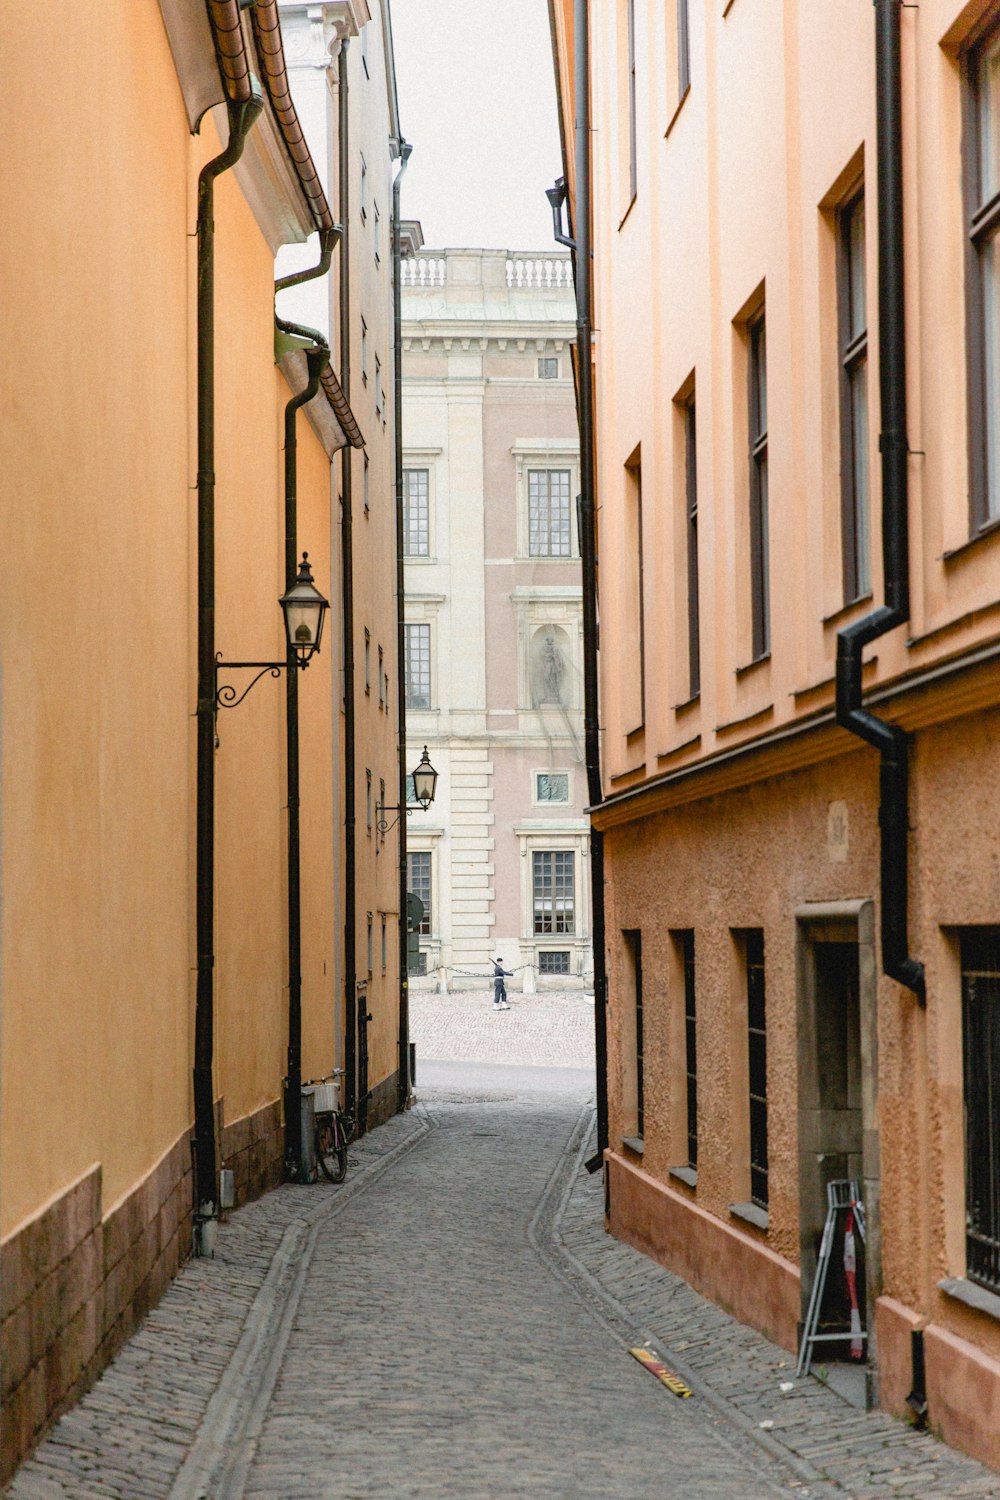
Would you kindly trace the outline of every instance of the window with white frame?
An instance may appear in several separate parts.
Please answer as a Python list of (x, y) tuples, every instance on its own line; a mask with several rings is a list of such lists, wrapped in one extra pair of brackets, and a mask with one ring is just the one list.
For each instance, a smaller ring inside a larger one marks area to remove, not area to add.
[(419, 898), (423, 905), (423, 916), (416, 931), (421, 935), (429, 936), (432, 930), (431, 893), (431, 851), (407, 851), (408, 878), (407, 887), (410, 892)]
[(538, 363), (538, 377), (541, 379), (558, 379), (559, 375), (559, 361), (557, 357), (544, 356), (539, 358)]
[(417, 710), (431, 708), (430, 637), (430, 625), (426, 623), (409, 624), (405, 624), (405, 700), (407, 708)]
[(567, 469), (528, 469), (528, 555), (535, 557), (569, 557), (571, 553), (570, 508), (570, 486), (571, 472)]
[(535, 935), (550, 935), (573, 934), (575, 930), (575, 855), (573, 850), (536, 851), (532, 852), (532, 881), (533, 931)]
[(408, 557), (428, 557), (430, 550), (429, 523), (429, 471), (425, 468), (403, 469), (403, 519), (404, 555)]

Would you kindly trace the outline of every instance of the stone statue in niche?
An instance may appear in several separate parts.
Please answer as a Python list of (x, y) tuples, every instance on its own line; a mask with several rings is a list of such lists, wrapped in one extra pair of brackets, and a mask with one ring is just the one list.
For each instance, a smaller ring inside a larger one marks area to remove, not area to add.
[(567, 669), (566, 642), (565, 632), (558, 627), (549, 627), (537, 632), (533, 641), (533, 694), (535, 703), (564, 705), (566, 701)]

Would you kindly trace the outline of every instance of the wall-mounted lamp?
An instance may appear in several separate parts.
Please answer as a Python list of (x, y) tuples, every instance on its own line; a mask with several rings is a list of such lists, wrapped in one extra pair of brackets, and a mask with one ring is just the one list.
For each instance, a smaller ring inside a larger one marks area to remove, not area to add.
[(556, 242), (573, 250), (576, 248), (576, 241), (563, 231), (562, 220), (562, 208), (567, 196), (567, 190), (565, 179), (560, 176), (552, 187), (546, 190), (546, 196), (551, 208), (553, 217), (553, 231)]
[[(215, 709), (235, 707), (244, 700), (256, 683), (265, 675), (276, 677), (293, 661), (297, 668), (305, 669), (320, 648), (324, 622), (329, 602), (315, 587), (307, 555), (304, 551), (295, 584), (278, 599), (283, 612), (289, 656), (284, 662), (225, 662), (218, 654), (215, 669)], [(232, 684), (219, 684), (219, 671), (256, 670), (256, 675), (240, 694)]]
[[(425, 744), (421, 759), (409, 778), (413, 786), (415, 802), (426, 812), (435, 797), (438, 773), (429, 760), (427, 747)], [(402, 810), (398, 805), (388, 806), (380, 799), (377, 810), (377, 830), (383, 837), (399, 820), (399, 815)], [(396, 812), (397, 816), (392, 823), (385, 822), (385, 814), (390, 811)], [(415, 809), (408, 805), (405, 809), (408, 816)]]

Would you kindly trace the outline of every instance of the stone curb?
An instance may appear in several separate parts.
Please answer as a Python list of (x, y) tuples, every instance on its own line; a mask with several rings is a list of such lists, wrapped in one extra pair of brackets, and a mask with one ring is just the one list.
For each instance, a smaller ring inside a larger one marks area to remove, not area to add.
[(348, 1182), (333, 1201), (325, 1200), (287, 1226), (249, 1313), (240, 1340), (210, 1401), (193, 1444), (170, 1490), (170, 1500), (240, 1500), (285, 1352), (319, 1235), (360, 1193), (367, 1190), (430, 1132), (432, 1124), (421, 1117), (417, 1128)]

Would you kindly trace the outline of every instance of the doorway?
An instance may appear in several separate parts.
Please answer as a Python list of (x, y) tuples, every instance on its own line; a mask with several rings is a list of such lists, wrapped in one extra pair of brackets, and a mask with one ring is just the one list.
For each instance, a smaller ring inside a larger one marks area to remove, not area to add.
[[(798, 913), (799, 1100), (798, 1105), (801, 1287), (803, 1319), (811, 1296), (828, 1205), (827, 1185), (834, 1180), (855, 1179), (865, 1205), (867, 1240), (855, 1233), (857, 1262), (856, 1293), (862, 1326), (870, 1332), (871, 1311), (880, 1289), (876, 1013), (876, 974), (873, 909), (870, 902), (801, 909)], [(820, 1333), (849, 1326), (851, 1306), (849, 1288), (844, 1272), (844, 1213), (838, 1216), (819, 1324)], [(822, 1364), (849, 1358), (849, 1337), (820, 1346)], [(865, 1351), (870, 1362), (874, 1351), (869, 1341)]]

